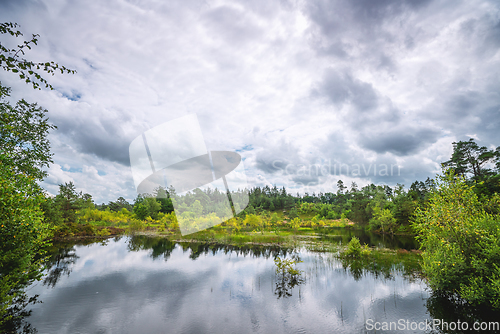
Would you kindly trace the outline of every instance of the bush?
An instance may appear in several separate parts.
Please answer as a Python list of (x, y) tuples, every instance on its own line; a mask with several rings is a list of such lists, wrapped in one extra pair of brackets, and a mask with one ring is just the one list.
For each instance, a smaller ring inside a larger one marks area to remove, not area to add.
[(96, 235), (101, 236), (108, 236), (112, 233), (106, 228), (104, 228), (102, 229), (96, 233)]
[(43, 213), (40, 208), (40, 204), (45, 200), (33, 178), (22, 173), (15, 174), (16, 168), (5, 163), (5, 156), (0, 153), (0, 295), (0, 332), (5, 332), (7, 324), (20, 320), (19, 314), (21, 310), (16, 303), (27, 298), (23, 289), (41, 276), (42, 254), (42, 249), (48, 245), (46, 240), (51, 234), (49, 227), (43, 223)]
[(456, 178), (451, 174), (440, 177), (438, 184), (439, 190), (432, 193), (428, 205), (425, 210), (417, 210), (415, 221), (413, 225), (418, 234), (418, 238), (424, 250), (422, 254), (423, 260), (422, 269), (427, 276), (431, 287), (436, 290), (458, 296), (473, 305), (483, 304), (500, 309), (500, 267), (496, 264), (500, 263), (500, 220), (498, 216), (488, 214), (485, 210), (485, 204), (480, 201), (470, 185), (462, 178)]
[(344, 253), (344, 255), (354, 257), (358, 257), (361, 255), (362, 249), (359, 239), (357, 237), (353, 237), (348, 244), (347, 249)]
[(144, 229), (145, 227), (143, 222), (139, 220), (135, 219), (133, 219), (130, 221), (129, 228), (131, 231), (139, 231)]
[(365, 245), (363, 246), (361, 245), (359, 240), (357, 237), (353, 237), (348, 244), (346, 251), (344, 252), (344, 256), (349, 257), (357, 258), (363, 256), (368, 255), (370, 252), (369, 248)]

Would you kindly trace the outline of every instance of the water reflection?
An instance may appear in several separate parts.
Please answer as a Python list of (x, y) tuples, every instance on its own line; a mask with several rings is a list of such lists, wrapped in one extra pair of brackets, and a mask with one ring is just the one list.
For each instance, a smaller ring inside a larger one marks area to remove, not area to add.
[(280, 298), (286, 298), (292, 296), (292, 290), (296, 287), (304, 283), (306, 281), (302, 276), (302, 271), (295, 267), (296, 264), (302, 262), (298, 254), (294, 254), (291, 259), (276, 257), (274, 261), (276, 267), (275, 272), (276, 273), (275, 294)]
[(385, 279), (392, 279), (396, 275), (401, 275), (410, 280), (415, 279), (420, 274), (420, 257), (418, 251), (410, 252), (403, 250), (394, 251), (392, 250), (381, 250), (379, 251), (372, 251), (370, 255), (359, 258), (341, 258), (339, 260), (343, 268), (351, 274), (355, 280), (359, 280), (364, 274), (369, 273), (377, 278), (382, 277)]
[(2, 333), (7, 334), (14, 333), (33, 334), (38, 332), (27, 319), (31, 315), (32, 311), (27, 309), (30, 305), (38, 303), (38, 295), (34, 295), (30, 297), (26, 293), (22, 293), (13, 299), (11, 306), (4, 315), (6, 320), (2, 325)]
[[(434, 291), (426, 301), (426, 306), (433, 319), (438, 319), (442, 322), (450, 323), (465, 322), (468, 324), (469, 328), (468, 333), (500, 333), (500, 330), (488, 329), (490, 330), (473, 330), (473, 323), (484, 324), (496, 323), (500, 322), (500, 312), (489, 309), (483, 308), (472, 307), (457, 300), (450, 296), (444, 295)], [(457, 331), (441, 326), (438, 332), (441, 333), (457, 333)]]
[[(438, 312), (452, 312), (446, 319), (463, 316), (451, 309), (442, 301), (431, 296), (424, 282), (414, 275), (418, 261), (418, 255), (412, 252), (400, 251), (368, 260), (340, 261), (331, 253), (316, 253), (301, 249), (282, 249), (278, 247), (250, 246), (241, 247), (194, 243), (176, 243), (160, 238), (138, 236), (111, 239), (106, 243), (60, 245), (53, 254), (47, 283), (33, 286), (29, 293), (39, 294), (43, 304), (35, 306), (30, 321), (41, 333), (73, 333), (77, 332), (104, 333), (231, 333), (348, 332), (366, 332), (365, 323), (368, 318), (377, 321), (397, 321), (401, 319), (420, 321), (443, 315)], [(274, 261), (277, 257), (284, 259), (301, 259), (296, 268), (302, 271), (300, 281), (285, 280), (277, 274)]]
[(238, 256), (243, 256), (262, 257), (266, 259), (273, 258), (279, 255), (286, 255), (293, 250), (276, 246), (250, 245), (237, 246), (211, 243), (187, 242), (173, 242), (161, 237), (139, 236), (134, 236), (128, 239), (128, 248), (130, 251), (151, 250), (150, 256), (154, 259), (162, 257), (167, 261), (177, 245), (181, 247), (183, 251), (189, 253), (189, 258), (193, 260), (197, 259), (202, 255), (215, 255), (220, 252), (224, 254), (234, 254)]
[(357, 229), (335, 228), (328, 228), (327, 233), (321, 236), (321, 240), (327, 240), (338, 243), (347, 244), (354, 236), (358, 238), (361, 244), (366, 244), (371, 247), (395, 249), (404, 249), (408, 251), (419, 248), (419, 244), (414, 237), (407, 235), (395, 235), (395, 236), (372, 233), (362, 230)]

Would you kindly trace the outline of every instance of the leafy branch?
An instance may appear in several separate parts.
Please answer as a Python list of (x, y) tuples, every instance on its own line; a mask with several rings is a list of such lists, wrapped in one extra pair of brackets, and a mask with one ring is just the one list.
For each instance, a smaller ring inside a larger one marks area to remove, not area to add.
[[(53, 89), (52, 85), (40, 74), (40, 70), (52, 75), (58, 71), (62, 74), (66, 73), (73, 74), (77, 71), (73, 70), (52, 61), (48, 62), (36, 62), (30, 61), (24, 58), (26, 50), (31, 50), (32, 46), (37, 45), (39, 34), (32, 34), (32, 38), (28, 41), (24, 41), (15, 48), (9, 48), (5, 46), (0, 42), (0, 67), (8, 72), (18, 73), (20, 79), (25, 81), (27, 84), (31, 83), (34, 89), (41, 89), (41, 85), (47, 88)], [(7, 23), (0, 23), (0, 34), (9, 34), (14, 37), (19, 37), (24, 35), (16, 28), (20, 26), (16, 23), (5, 22)]]

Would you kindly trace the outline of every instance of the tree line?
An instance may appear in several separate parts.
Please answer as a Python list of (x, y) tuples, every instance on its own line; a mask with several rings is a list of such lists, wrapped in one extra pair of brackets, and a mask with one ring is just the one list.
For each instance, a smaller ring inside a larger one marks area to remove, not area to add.
[[(244, 191), (249, 197), (248, 206), (237, 216), (243, 219), (248, 215), (256, 215), (279, 211), (283, 211), (291, 219), (303, 217), (322, 219), (347, 219), (371, 230), (386, 233), (412, 233), (412, 224), (417, 208), (425, 208), (432, 193), (436, 191), (436, 182), (428, 177), (425, 181), (415, 181), (407, 188), (400, 184), (394, 186), (370, 184), (360, 188), (353, 182), (348, 189), (342, 180), (337, 181), (337, 192), (292, 194), (283, 187), (272, 186), (256, 187)], [(182, 196), (177, 196), (174, 188), (165, 189), (159, 186), (153, 194), (139, 194), (131, 204), (122, 197), (107, 204), (94, 205), (90, 194), (77, 193), (74, 184), (70, 182), (60, 186), (58, 195), (45, 201), (42, 206), (47, 221), (56, 224), (72, 222), (78, 222), (77, 212), (87, 209), (130, 214), (141, 221), (149, 217), (156, 221), (161, 214), (170, 214), (175, 210), (171, 199), (175, 198), (178, 214), (186, 212), (205, 214), (217, 212), (219, 217), (230, 215), (225, 204), (227, 194), (218, 190), (209, 188), (204, 190), (196, 189)], [(486, 199), (500, 192), (500, 147), (493, 150), (478, 146), (473, 139), (453, 143), (453, 155), (449, 160), (442, 163), (443, 170), (450, 172), (459, 177), (464, 177), (466, 183), (474, 186), (474, 191), (478, 197)], [(235, 198), (243, 195), (243, 190), (230, 195)]]

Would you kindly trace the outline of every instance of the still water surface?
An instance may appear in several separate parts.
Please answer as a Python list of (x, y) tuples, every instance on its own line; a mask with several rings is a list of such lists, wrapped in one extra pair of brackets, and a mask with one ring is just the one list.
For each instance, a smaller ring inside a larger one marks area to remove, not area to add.
[[(366, 320), (396, 322), (400, 319), (419, 322), (431, 319), (426, 304), (430, 292), (423, 281), (408, 274), (400, 266), (384, 272), (362, 269), (355, 270), (347, 268), (329, 253), (318, 253), (302, 249), (283, 252), (274, 247), (239, 248), (197, 244), (177, 244), (161, 238), (144, 237), (122, 237), (86, 245), (59, 244), (52, 258), (52, 265), (46, 278), (30, 288), (29, 294), (39, 294), (42, 302), (32, 307), (33, 312), (28, 321), (41, 333), (366, 333)], [(285, 291), (279, 291), (273, 258), (277, 255), (301, 259), (297, 268), (303, 271), (305, 282)]]

